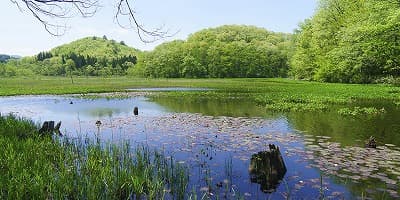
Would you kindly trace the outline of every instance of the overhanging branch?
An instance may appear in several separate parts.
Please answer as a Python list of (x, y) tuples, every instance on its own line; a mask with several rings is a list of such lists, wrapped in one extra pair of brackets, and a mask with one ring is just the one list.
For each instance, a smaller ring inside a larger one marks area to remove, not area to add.
[[(23, 10), (21, 6), (25, 7), (40, 23), (42, 23), (46, 31), (52, 35), (59, 36), (64, 34), (66, 29), (66, 25), (61, 25), (55, 21), (80, 15), (82, 17), (92, 17), (97, 11), (100, 6), (99, 0), (9, 0), (12, 2), (22, 11)], [(117, 23), (123, 28), (127, 28), (136, 30), (137, 34), (141, 41), (147, 43), (156, 41), (163, 38), (173, 36), (168, 34), (168, 30), (165, 32), (164, 26), (151, 30), (146, 29), (138, 20), (134, 9), (131, 4), (132, 0), (116, 0), (116, 4), (117, 10), (115, 16)], [(122, 23), (123, 21), (127, 23)]]

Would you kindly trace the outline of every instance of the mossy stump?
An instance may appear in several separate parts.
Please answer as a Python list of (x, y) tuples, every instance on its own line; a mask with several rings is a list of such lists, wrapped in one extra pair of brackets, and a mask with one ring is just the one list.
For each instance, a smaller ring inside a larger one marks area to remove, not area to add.
[(260, 184), (261, 191), (269, 193), (275, 191), (278, 185), (283, 178), (287, 170), (282, 156), (278, 146), (271, 144), (269, 146), (269, 151), (262, 151), (252, 155), (249, 170), (251, 181), (252, 182)]

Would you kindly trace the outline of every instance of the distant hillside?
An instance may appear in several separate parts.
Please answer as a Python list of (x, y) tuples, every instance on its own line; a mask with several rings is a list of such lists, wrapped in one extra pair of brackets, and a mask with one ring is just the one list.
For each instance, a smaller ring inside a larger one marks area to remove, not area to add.
[(16, 63), (16, 65), (27, 66), (35, 74), (58, 76), (56, 75), (99, 76), (125, 75), (127, 70), (135, 65), (137, 61), (137, 56), (140, 52), (139, 50), (127, 46), (123, 41), (117, 42), (114, 40), (109, 40), (104, 36), (103, 38), (95, 37), (88, 37), (71, 42), (71, 43), (62, 45), (47, 52), (41, 52), (35, 56), (29, 59), (25, 59), (25, 62), (29, 62), (29, 64), (20, 63)]
[(130, 47), (126, 46), (123, 41), (119, 42), (113, 40), (109, 40), (105, 37), (102, 38), (98, 37), (87, 37), (72, 42), (68, 44), (62, 45), (51, 50), (50, 52), (53, 56), (57, 56), (66, 55), (73, 53), (86, 56), (97, 57), (97, 58), (101, 57), (105, 57), (111, 59), (123, 56), (137, 56), (140, 50)]
[(0, 62), (5, 62), (9, 60), (10, 59), (19, 59), (22, 57), (20, 56), (14, 55), (0, 54)]

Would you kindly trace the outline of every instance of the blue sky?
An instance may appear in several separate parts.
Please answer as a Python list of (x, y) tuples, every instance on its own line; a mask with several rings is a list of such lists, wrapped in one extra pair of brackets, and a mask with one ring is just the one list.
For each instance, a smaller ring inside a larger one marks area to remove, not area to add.
[(140, 41), (134, 30), (124, 29), (118, 26), (114, 19), (115, 9), (114, 0), (102, 0), (102, 6), (92, 18), (83, 18), (78, 16), (66, 20), (67, 31), (64, 35), (56, 37), (47, 33), (41, 24), (26, 11), (21, 12), (10, 0), (0, 0), (0, 10), (2, 22), (0, 29), (0, 53), (25, 56), (37, 54), (38, 52), (48, 50), (62, 44), (67, 43), (86, 36), (106, 36), (117, 41), (123, 41), (128, 45), (143, 50), (150, 50), (160, 43), (176, 39), (186, 39), (188, 35), (205, 28), (221, 26), (227, 24), (238, 24), (253, 25), (277, 32), (293, 32), (301, 21), (312, 16), (317, 6), (317, 0), (251, 0), (247, 1), (229, 0), (167, 0), (163, 1), (151, 0), (138, 0), (132, 1), (140, 21), (149, 29), (156, 28), (163, 25), (172, 32), (179, 31), (175, 36), (157, 42), (146, 44)]

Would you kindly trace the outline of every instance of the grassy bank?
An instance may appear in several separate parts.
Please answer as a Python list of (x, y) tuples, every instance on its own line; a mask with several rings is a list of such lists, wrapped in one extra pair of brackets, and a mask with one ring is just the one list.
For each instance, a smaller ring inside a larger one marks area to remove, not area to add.
[(99, 144), (83, 140), (57, 139), (47, 136), (38, 136), (37, 127), (32, 121), (11, 116), (0, 116), (0, 145), (2, 149), (0, 156), (0, 199), (127, 199), (131, 198), (136, 199), (143, 197), (147, 199), (161, 199), (167, 196), (178, 199), (184, 199), (188, 180), (187, 170), (161, 154), (144, 147), (140, 147), (133, 150), (127, 144), (123, 145)]
[(232, 97), (247, 97), (270, 110), (281, 111), (325, 110), (332, 104), (349, 105), (357, 101), (374, 100), (385, 100), (393, 102), (395, 104), (400, 105), (400, 87), (394, 87), (387, 85), (373, 85), (339, 84), (297, 81), (286, 79), (131, 79), (126, 77), (108, 78), (74, 78), (74, 85), (69, 78), (55, 77), (41, 77), (36, 79), (28, 78), (0, 79), (0, 96), (11, 95), (38, 94), (65, 94), (78, 93), (123, 91), (128, 88), (155, 87), (192, 87), (213, 88), (218, 90), (201, 92), (170, 92), (161, 94), (171, 97), (184, 98), (209, 98)]

